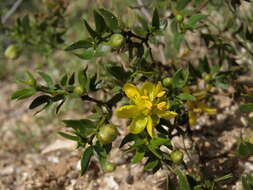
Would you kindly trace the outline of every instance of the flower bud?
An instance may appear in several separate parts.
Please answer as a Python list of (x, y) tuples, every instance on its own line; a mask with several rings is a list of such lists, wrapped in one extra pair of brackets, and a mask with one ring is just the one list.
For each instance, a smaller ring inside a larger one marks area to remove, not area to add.
[(85, 88), (84, 90), (83, 86), (79, 85), (74, 88), (74, 93), (78, 95), (78, 96), (82, 96), (85, 92)]
[(102, 143), (104, 144), (108, 144), (114, 141), (116, 138), (118, 134), (118, 131), (115, 125), (108, 124), (103, 126), (99, 129), (99, 131), (97, 135), (98, 140)]
[(182, 154), (184, 153), (178, 150), (174, 150), (170, 155), (171, 159), (174, 163), (178, 163), (182, 161), (183, 160), (183, 156), (185, 156)]
[(115, 170), (115, 164), (114, 164), (110, 162), (106, 162), (102, 167), (103, 171), (106, 172), (111, 172)]
[(11, 45), (9, 46), (8, 46), (4, 53), (5, 57), (9, 59), (14, 59), (18, 58), (18, 57), (20, 54), (20, 48), (16, 45)]
[(167, 77), (163, 79), (162, 82), (163, 86), (167, 87), (171, 86), (172, 82), (172, 79), (169, 77)]
[(113, 34), (110, 39), (110, 44), (112, 48), (119, 48), (123, 45), (125, 40), (123, 35), (119, 34)]
[(178, 22), (182, 23), (184, 20), (184, 16), (181, 14), (177, 14), (176, 17), (177, 22)]
[(207, 73), (203, 73), (205, 74), (202, 74), (202, 76), (205, 82), (206, 81), (207, 82), (211, 80), (212, 79), (212, 75)]

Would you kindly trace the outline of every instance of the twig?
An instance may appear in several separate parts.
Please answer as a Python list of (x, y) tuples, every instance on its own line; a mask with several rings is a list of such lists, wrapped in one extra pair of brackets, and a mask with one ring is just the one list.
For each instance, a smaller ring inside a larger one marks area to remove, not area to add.
[(149, 13), (146, 9), (145, 7), (144, 9), (144, 5), (142, 1), (143, 0), (137, 0), (137, 2), (139, 6), (140, 8), (141, 6), (140, 10), (145, 17), (150, 21), (152, 20), (150, 19), (152, 19), (150, 14)]
[(21, 4), (23, 1), (24, 0), (17, 0), (8, 12), (3, 16), (2, 15), (1, 21), (3, 25), (8, 19), (17, 9)]

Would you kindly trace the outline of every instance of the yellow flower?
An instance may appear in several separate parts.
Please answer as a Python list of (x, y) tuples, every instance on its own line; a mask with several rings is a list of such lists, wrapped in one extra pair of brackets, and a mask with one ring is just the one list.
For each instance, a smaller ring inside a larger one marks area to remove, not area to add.
[[(187, 104), (188, 110), (189, 124), (192, 125), (196, 125), (197, 121), (197, 116), (198, 118), (201, 113), (206, 113), (210, 115), (215, 115), (217, 112), (218, 111), (214, 108), (212, 108), (208, 107), (204, 100), (205, 99), (207, 94), (206, 91), (202, 91), (198, 90), (194, 92), (193, 93), (192, 95), (196, 97), (196, 101), (188, 101)], [(191, 91), (188, 89), (189, 88), (183, 90), (183, 91), (188, 93)]]
[(117, 109), (116, 113), (119, 118), (129, 118), (133, 119), (130, 125), (130, 132), (136, 134), (140, 133), (146, 128), (149, 135), (152, 137), (154, 136), (154, 127), (159, 124), (160, 118), (173, 118), (177, 116), (176, 112), (169, 111), (170, 105), (163, 89), (161, 82), (156, 85), (150, 82), (144, 82), (139, 90), (134, 84), (128, 83), (124, 85), (123, 89), (126, 95), (131, 101), (131, 105), (125, 105)]

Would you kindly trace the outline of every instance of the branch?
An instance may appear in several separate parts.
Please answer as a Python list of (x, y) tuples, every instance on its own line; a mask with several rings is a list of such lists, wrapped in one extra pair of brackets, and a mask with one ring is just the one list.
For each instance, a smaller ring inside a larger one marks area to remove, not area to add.
[(17, 0), (8, 12), (3, 16), (2, 15), (1, 21), (3, 25), (8, 19), (17, 9), (21, 4), (23, 1), (24, 0)]

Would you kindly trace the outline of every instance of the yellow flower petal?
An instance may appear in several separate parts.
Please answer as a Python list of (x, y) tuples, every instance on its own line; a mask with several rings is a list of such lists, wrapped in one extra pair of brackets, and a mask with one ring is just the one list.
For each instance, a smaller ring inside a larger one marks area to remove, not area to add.
[(143, 131), (147, 125), (148, 119), (147, 117), (143, 116), (142, 117), (138, 117), (134, 119), (131, 123), (130, 128), (130, 132), (134, 134), (137, 134)]
[(206, 107), (202, 110), (211, 115), (213, 115), (217, 114), (217, 110), (214, 108), (210, 108)]
[(160, 117), (164, 118), (168, 118), (168, 119), (176, 117), (178, 114), (176, 112), (170, 111), (163, 111), (159, 113), (158, 113)]
[(166, 92), (164, 91), (162, 91), (158, 93), (157, 96), (159, 98), (164, 96)]
[(126, 105), (124, 106), (123, 106), (117, 109), (116, 112), (117, 117), (122, 118), (130, 118), (137, 117), (140, 113), (140, 108), (139, 110), (138, 106), (134, 105)]
[(147, 130), (148, 134), (152, 137), (154, 137), (155, 133), (154, 132), (154, 128), (152, 119), (149, 115), (148, 117), (147, 126)]
[(167, 108), (167, 104), (164, 100), (163, 102), (161, 102), (157, 104), (157, 108), (160, 110), (165, 110)]
[(188, 115), (189, 119), (189, 123), (191, 126), (196, 125), (197, 121), (197, 120), (196, 116), (194, 112), (189, 112)]
[(123, 88), (124, 91), (128, 98), (132, 100), (136, 100), (136, 98), (140, 97), (140, 93), (137, 87), (134, 85), (130, 83), (126, 83)]
[(153, 83), (149, 82), (144, 82), (141, 88), (141, 90), (140, 90), (142, 95), (147, 96), (149, 97), (151, 101), (154, 99), (154, 89), (155, 87)]

